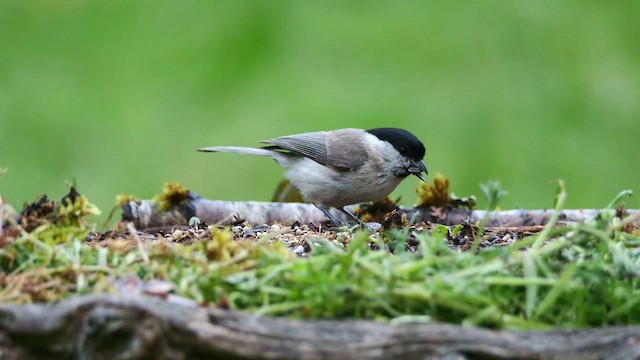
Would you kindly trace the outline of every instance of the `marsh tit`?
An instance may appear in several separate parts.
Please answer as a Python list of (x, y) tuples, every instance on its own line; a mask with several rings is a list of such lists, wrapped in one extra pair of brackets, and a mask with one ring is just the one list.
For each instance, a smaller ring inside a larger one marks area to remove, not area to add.
[(422, 173), (429, 174), (423, 160), (426, 151), (423, 143), (409, 131), (397, 128), (378, 128), (367, 130), (347, 128), (338, 130), (304, 133), (280, 137), (262, 142), (268, 145), (261, 148), (222, 146), (199, 148), (203, 152), (221, 152), (238, 153), (269, 157), (288, 170), (286, 176), (299, 190), (305, 200), (312, 203), (334, 222), (340, 223), (325, 207), (335, 207), (357, 222), (363, 224), (356, 216), (343, 208), (347, 205), (384, 199), (396, 188), (401, 181), (410, 175), (414, 175), (423, 181), (426, 181)]

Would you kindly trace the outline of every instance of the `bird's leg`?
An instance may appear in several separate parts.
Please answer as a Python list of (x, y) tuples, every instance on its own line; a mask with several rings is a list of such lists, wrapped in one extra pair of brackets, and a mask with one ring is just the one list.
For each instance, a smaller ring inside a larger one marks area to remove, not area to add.
[[(364, 228), (368, 229), (372, 231), (376, 231), (380, 230), (380, 226), (375, 226), (375, 223), (368, 224), (359, 219), (359, 218), (350, 212), (340, 206), (338, 210), (344, 213), (348, 217), (356, 222), (357, 225), (350, 230), (352, 231), (358, 226), (364, 229)], [(329, 212), (327, 208), (321, 205), (314, 204), (328, 219), (338, 226), (349, 226), (349, 224), (344, 223), (340, 221), (334, 216)]]
[(314, 203), (313, 205), (317, 208), (331, 221), (337, 226), (342, 226), (345, 224), (344, 223), (340, 221), (334, 216), (330, 213), (326, 207)]
[(364, 229), (368, 229), (373, 232), (378, 231), (381, 229), (381, 224), (373, 222), (369, 223), (364, 222), (355, 215), (343, 208), (338, 208), (338, 211), (339, 210), (355, 221), (358, 225), (359, 226)]
[(366, 223), (365, 223), (355, 215), (348, 211), (344, 208), (336, 208), (342, 212), (357, 223), (362, 226), (366, 226)]

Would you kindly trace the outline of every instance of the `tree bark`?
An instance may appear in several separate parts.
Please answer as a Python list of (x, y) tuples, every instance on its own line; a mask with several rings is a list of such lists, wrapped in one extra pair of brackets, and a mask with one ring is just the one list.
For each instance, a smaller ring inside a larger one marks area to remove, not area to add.
[[(290, 224), (296, 221), (305, 224), (323, 221), (327, 219), (313, 204), (297, 203), (260, 202), (255, 201), (245, 202), (219, 201), (205, 199), (194, 193), (190, 193), (189, 199), (166, 211), (161, 211), (158, 204), (152, 200), (129, 201), (122, 208), (122, 220), (133, 222), (136, 229), (143, 229), (187, 224), (190, 218), (195, 216), (211, 224), (219, 224), (237, 220), (245, 220), (254, 225), (279, 223)], [(400, 211), (405, 212), (409, 219), (414, 218), (418, 221), (422, 221), (450, 225), (461, 224), (464, 220), (473, 223), (483, 220), (487, 215), (487, 211), (458, 208), (438, 209), (419, 207), (409, 208), (401, 206)], [(553, 210), (531, 210), (517, 209), (505, 211), (493, 211), (488, 214), (488, 226), (530, 226), (545, 225), (553, 213)], [(559, 219), (564, 222), (582, 222), (593, 219), (606, 210), (590, 209), (562, 210)], [(340, 220), (345, 221), (350, 220), (342, 213), (332, 208), (331, 213)], [(640, 228), (640, 217), (636, 217), (633, 225)], [(639, 210), (626, 210), (631, 215)], [(354, 205), (346, 208), (353, 212)]]
[(469, 328), (443, 324), (393, 324), (369, 321), (308, 321), (261, 317), (247, 313), (200, 306), (173, 298), (164, 299), (146, 296), (95, 295), (75, 298), (52, 304), (18, 305), (0, 304), (0, 359), (7, 359), (208, 359), (213, 358), (252, 359), (532, 359), (640, 359), (640, 327), (616, 327), (586, 330), (520, 331), (499, 331)]

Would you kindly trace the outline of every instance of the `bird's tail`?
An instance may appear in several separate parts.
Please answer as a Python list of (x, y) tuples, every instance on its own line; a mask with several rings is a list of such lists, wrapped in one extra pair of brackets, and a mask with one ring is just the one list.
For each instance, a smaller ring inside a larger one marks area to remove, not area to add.
[(237, 153), (253, 155), (270, 157), (278, 161), (283, 160), (285, 156), (285, 154), (275, 151), (267, 149), (259, 148), (244, 147), (226, 146), (218, 146), (214, 147), (209, 147), (199, 148), (198, 151), (205, 152), (218, 152)]

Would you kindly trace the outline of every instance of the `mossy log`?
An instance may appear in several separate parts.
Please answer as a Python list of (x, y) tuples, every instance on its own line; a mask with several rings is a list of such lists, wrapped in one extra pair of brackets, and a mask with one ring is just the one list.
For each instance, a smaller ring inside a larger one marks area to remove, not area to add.
[(75, 298), (52, 304), (13, 305), (0, 304), (0, 359), (202, 359), (221, 358), (246, 359), (537, 359), (640, 359), (640, 327), (616, 327), (585, 330), (520, 331), (501, 331), (478, 329), (442, 324), (392, 324), (380, 322), (347, 320), (339, 321), (310, 321), (263, 317), (241, 312), (201, 306), (187, 302), (148, 296), (95, 295)]

